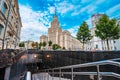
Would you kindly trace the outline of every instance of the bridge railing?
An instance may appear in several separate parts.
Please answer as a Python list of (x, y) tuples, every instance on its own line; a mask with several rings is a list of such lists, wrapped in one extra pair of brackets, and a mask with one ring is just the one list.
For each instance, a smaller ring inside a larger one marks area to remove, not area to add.
[[(57, 75), (59, 75), (59, 80), (61, 80), (61, 78), (62, 76), (68, 74), (66, 75), (71, 75), (71, 80), (74, 80), (74, 77), (77, 75), (86, 75), (90, 76), (91, 79), (93, 80), (95, 80), (91, 78), (94, 78), (92, 77), (96, 75), (97, 76), (97, 80), (101, 80), (102, 76), (109, 76), (117, 78), (116, 80), (119, 80), (120, 78), (120, 74), (119, 73), (109, 72), (111, 71), (107, 72), (103, 72), (103, 70), (101, 73), (100, 68), (100, 67), (104, 65), (116, 66), (120, 68), (120, 62), (116, 61), (119, 60), (120, 60), (120, 58), (116, 58), (118, 59), (114, 59), (108, 60), (100, 61), (88, 63), (80, 64), (67, 66), (55, 68), (42, 70), (40, 72), (44, 73), (48, 73), (52, 75), (52, 76)], [(81, 68), (90, 67), (94, 67), (92, 66), (96, 67), (96, 72), (88, 72), (74, 71), (76, 68)], [(71, 70), (68, 70), (69, 69)]]

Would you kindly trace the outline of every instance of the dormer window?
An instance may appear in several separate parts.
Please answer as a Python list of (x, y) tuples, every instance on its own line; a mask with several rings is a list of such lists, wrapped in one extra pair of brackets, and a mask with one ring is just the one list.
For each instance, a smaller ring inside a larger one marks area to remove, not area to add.
[(1, 10), (3, 14), (6, 14), (7, 8), (7, 6), (5, 2), (2, 7), (2, 10)]

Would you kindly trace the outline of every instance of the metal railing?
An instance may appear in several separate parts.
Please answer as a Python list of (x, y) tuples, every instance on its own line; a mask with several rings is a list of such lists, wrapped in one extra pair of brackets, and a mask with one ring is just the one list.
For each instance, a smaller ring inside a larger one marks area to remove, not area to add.
[[(120, 74), (119, 73), (109, 72), (100, 72), (100, 66), (106, 65), (110, 65), (120, 67), (120, 62), (115, 61), (118, 60), (120, 60), (120, 58), (116, 58), (118, 59), (114, 59), (101, 61), (94, 62), (81, 64), (73, 65), (61, 67), (49, 69), (47, 69), (39, 71), (37, 72), (48, 73), (52, 75), (52, 77), (57, 74), (58, 76), (59, 74), (59, 80), (61, 80), (62, 75), (68, 74), (66, 75), (71, 75), (71, 80), (74, 80), (74, 76), (77, 75), (86, 75), (90, 76), (91, 75), (95, 76), (96, 75), (97, 76), (97, 80), (101, 80), (101, 77), (104, 76), (109, 76), (114, 77), (118, 79), (120, 79)], [(84, 72), (76, 71), (78, 72), (74, 71), (74, 69), (79, 68), (86, 68), (87, 67), (96, 67), (97, 71), (95, 72)], [(62, 70), (68, 70), (66, 69), (70, 69), (70, 71), (66, 71), (68, 72)]]

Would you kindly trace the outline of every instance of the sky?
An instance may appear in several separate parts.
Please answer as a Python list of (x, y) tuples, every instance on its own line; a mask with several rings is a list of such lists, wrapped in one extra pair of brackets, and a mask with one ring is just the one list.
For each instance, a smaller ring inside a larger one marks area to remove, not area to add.
[(59, 23), (60, 21), (60, 26), (63, 30), (67, 30), (71, 32), (72, 36), (76, 37), (76, 34), (79, 27), (82, 23), (84, 21), (86, 21), (90, 28), (92, 27), (91, 22), (91, 16), (94, 14), (100, 13), (102, 14), (106, 14), (111, 18), (120, 18), (120, 0), (18, 0), (19, 4), (20, 15), (21, 17), (23, 28), (22, 26), (21, 33), (21, 41), (31, 40), (32, 41), (38, 41), (39, 43), (40, 37), (42, 34), (47, 35), (48, 28), (50, 27), (50, 24), (53, 18), (55, 11), (55, 7), (56, 9), (56, 13), (58, 17)]

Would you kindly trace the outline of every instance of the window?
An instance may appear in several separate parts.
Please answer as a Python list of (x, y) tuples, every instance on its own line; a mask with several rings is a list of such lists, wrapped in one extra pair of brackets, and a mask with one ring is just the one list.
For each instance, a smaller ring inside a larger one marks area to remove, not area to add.
[(116, 43), (116, 41), (113, 42)]
[(96, 48), (98, 48), (98, 45), (96, 43)]
[(113, 48), (116, 50), (116, 47)]
[(1, 11), (2, 11), (3, 14), (6, 14), (7, 9), (7, 5), (4, 3)]
[(102, 50), (104, 50), (104, 47), (102, 47)]
[(11, 16), (11, 19), (13, 19), (13, 16)]
[(3, 27), (0, 23), (0, 35), (1, 35)]
[(106, 46), (105, 49), (106, 51)]

